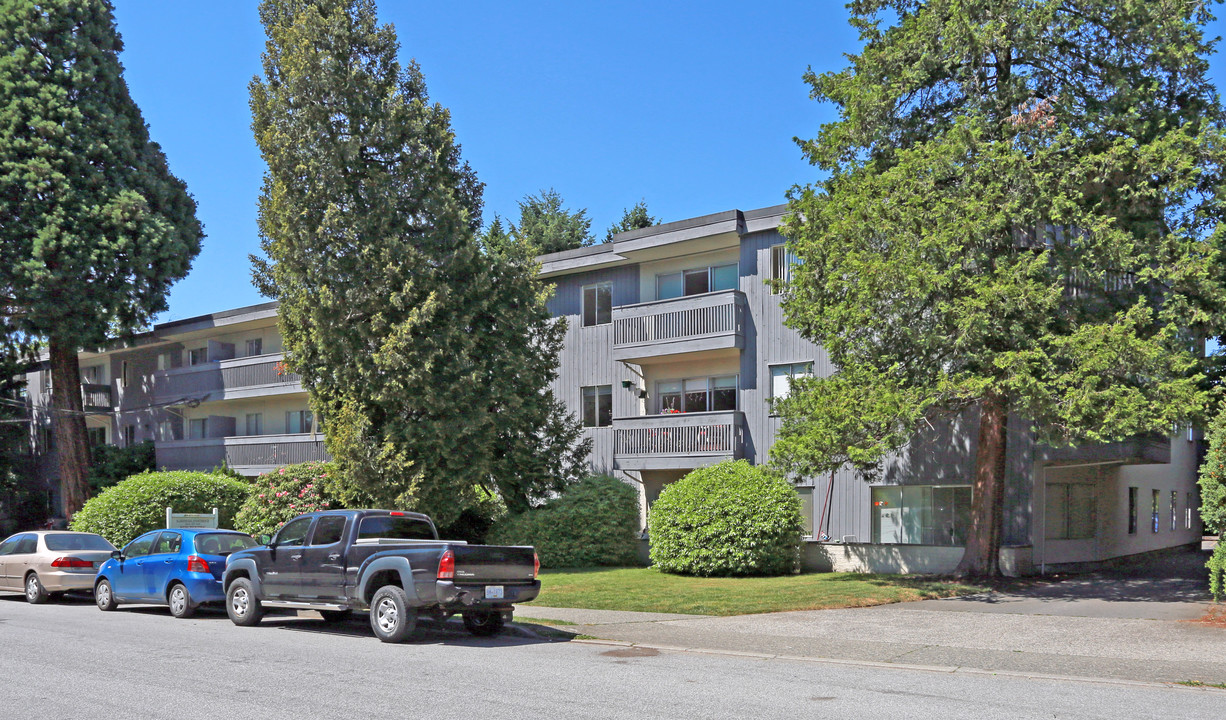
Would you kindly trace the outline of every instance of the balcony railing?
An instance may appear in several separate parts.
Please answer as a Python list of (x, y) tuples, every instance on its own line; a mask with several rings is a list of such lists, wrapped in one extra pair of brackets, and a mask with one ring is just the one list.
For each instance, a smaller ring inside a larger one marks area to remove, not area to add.
[(713, 293), (613, 308), (613, 336), (614, 360), (699, 351), (706, 349), (744, 348), (745, 296), (735, 289)]
[(169, 402), (181, 398), (200, 398), (205, 395), (211, 400), (301, 391), (301, 377), (285, 369), (282, 353), (238, 358), (155, 372), (153, 376), (154, 396), (161, 402)]
[(82, 398), (82, 404), (85, 409), (103, 409), (108, 412), (113, 409), (111, 389), (108, 384), (92, 383), (82, 382), (81, 386)]
[(614, 460), (617, 467), (623, 469), (643, 469), (694, 468), (728, 459), (743, 457), (743, 414), (738, 411), (712, 412), (657, 415), (614, 419)]
[(223, 464), (241, 473), (252, 475), (286, 465), (312, 461), (326, 461), (330, 459), (321, 435), (306, 433), (161, 441), (155, 444), (157, 466), (172, 469), (202, 470), (214, 468)]

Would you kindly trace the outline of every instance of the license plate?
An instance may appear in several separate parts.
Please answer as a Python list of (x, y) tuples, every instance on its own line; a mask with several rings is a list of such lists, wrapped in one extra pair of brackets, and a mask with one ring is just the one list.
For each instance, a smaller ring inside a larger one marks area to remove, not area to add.
[(504, 599), (504, 586), (485, 586), (485, 599)]

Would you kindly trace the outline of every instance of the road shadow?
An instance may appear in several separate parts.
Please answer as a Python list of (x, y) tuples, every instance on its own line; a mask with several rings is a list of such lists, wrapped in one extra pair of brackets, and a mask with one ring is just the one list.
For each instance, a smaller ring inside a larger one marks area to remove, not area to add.
[[(547, 634), (552, 628), (541, 628), (546, 633), (538, 633), (533, 630), (539, 626), (531, 626), (527, 629), (517, 623), (512, 623), (500, 634), (489, 637), (477, 637), (468, 632), (458, 618), (442, 622), (431, 619), (419, 619), (415, 631), (401, 644), (410, 645), (434, 645), (441, 644), (464, 647), (509, 647), (544, 644), (574, 638), (573, 634), (565, 633), (557, 635)], [(304, 633), (375, 640), (367, 613), (354, 613), (349, 619), (332, 622), (289, 614), (269, 615), (257, 626)]]

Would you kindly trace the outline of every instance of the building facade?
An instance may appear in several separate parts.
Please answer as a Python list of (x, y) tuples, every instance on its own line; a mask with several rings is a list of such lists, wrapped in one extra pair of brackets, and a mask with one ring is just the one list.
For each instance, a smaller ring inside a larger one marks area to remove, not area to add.
[[(828, 376), (834, 371), (824, 350), (784, 325), (780, 299), (767, 280), (786, 280), (795, 263), (778, 231), (785, 205), (750, 211), (729, 211), (616, 235), (612, 242), (540, 257), (542, 277), (554, 285), (550, 311), (568, 324), (553, 392), (569, 406), (592, 442), (590, 467), (638, 487), (643, 521), (662, 489), (694, 468), (734, 458), (765, 465), (781, 421), (770, 413), (769, 399), (788, 393), (791, 378), (802, 375)], [(207, 469), (224, 465), (251, 476), (287, 464), (328, 458), (320, 431), (298, 378), (284, 368), (274, 302), (160, 324), (123, 347), (79, 356), (91, 442), (123, 445), (152, 440), (161, 469)], [(1201, 537), (1196, 479), (1200, 441), (1191, 431), (1107, 445), (1054, 449), (1038, 445), (1023, 418), (1011, 417), (1009, 427), (1002, 564), (1009, 573), (1030, 573), (1070, 564), (1091, 563), (1193, 543)], [(923, 433), (886, 463), (880, 479), (870, 486), (847, 468), (827, 477), (799, 479), (807, 538), (804, 563), (814, 569), (948, 573), (960, 560), (969, 522), (977, 418), (971, 413)], [(28, 375), (38, 478), (56, 491), (54, 447), (50, 447), (49, 376), (44, 366)]]
[[(769, 399), (788, 393), (790, 378), (801, 375), (829, 376), (834, 370), (824, 350), (784, 325), (780, 301), (767, 280), (786, 280), (794, 265), (778, 230), (786, 205), (750, 211), (730, 211), (616, 235), (610, 243), (542, 256), (542, 275), (556, 285), (550, 309), (569, 323), (554, 392), (574, 410), (592, 441), (591, 466), (638, 486), (644, 517), (664, 486), (697, 467), (733, 458), (765, 465), (781, 421), (770, 413)], [(1010, 418), (1002, 562), (1007, 572), (1024, 573), (1075, 563), (1088, 563), (1193, 543), (1200, 537), (1196, 480), (1199, 440), (1191, 432), (1106, 445), (1057, 450), (1039, 445), (1023, 418)], [(817, 569), (949, 572), (960, 560), (969, 523), (977, 418), (973, 412), (919, 435), (906, 449), (887, 460), (881, 479), (870, 486), (847, 468), (830, 476), (799, 480), (807, 534), (805, 565)]]

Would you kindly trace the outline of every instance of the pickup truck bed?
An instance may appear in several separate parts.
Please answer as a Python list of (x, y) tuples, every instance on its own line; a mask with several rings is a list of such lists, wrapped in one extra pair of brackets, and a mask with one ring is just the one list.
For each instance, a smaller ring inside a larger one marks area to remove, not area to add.
[(288, 521), (267, 544), (230, 555), (223, 578), (227, 611), (232, 621), (240, 625), (258, 624), (266, 608), (316, 609), (328, 620), (340, 619), (355, 611), (369, 611), (372, 630), (383, 641), (396, 642), (408, 637), (421, 614), (440, 620), (461, 613), (470, 632), (479, 635), (496, 634), (513, 615), (512, 603), (534, 600), (539, 593), (538, 564), (534, 548), (472, 545), (438, 539), (434, 525), (426, 515), (382, 510), (348, 510), (306, 514)]

